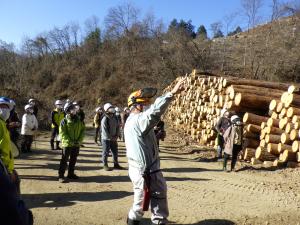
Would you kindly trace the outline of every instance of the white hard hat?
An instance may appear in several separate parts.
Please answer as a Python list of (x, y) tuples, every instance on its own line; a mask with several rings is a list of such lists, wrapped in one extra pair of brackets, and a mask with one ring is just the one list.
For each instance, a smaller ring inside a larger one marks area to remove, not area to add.
[(229, 111), (226, 109), (222, 109), (221, 112), (221, 116), (224, 116), (225, 113)]
[(237, 115), (233, 115), (231, 118), (231, 122), (233, 122), (233, 121), (238, 119), (239, 121), (240, 119)]
[(36, 100), (34, 99), (30, 99), (29, 98), (28, 103), (30, 103), (34, 101)]
[(108, 109), (113, 107), (114, 106), (110, 103), (106, 103), (103, 108), (106, 113)]
[(119, 107), (115, 107), (116, 112), (120, 112), (120, 108)]
[(64, 103), (60, 100), (56, 100), (55, 103), (55, 105), (62, 105)]
[(75, 107), (72, 103), (73, 102), (69, 102), (64, 105), (64, 110), (66, 113), (71, 109)]
[(0, 104), (3, 104), (8, 106), (10, 111), (11, 109), (12, 111), (13, 106), (11, 101), (12, 100), (6, 97), (0, 97)]
[(73, 104), (74, 105), (79, 105), (78, 102), (74, 101)]
[(27, 110), (33, 107), (31, 106), (33, 105), (28, 104), (26, 105), (25, 105), (24, 109)]
[(101, 110), (101, 107), (98, 107), (94, 110), (97, 112)]
[(129, 109), (130, 108), (126, 107), (122, 110), (125, 111)]

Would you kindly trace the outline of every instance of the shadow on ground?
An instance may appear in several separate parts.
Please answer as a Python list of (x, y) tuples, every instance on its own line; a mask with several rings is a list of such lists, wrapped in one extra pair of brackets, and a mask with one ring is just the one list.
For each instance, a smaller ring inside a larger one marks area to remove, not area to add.
[(131, 192), (121, 191), (107, 191), (105, 192), (84, 192), (62, 193), (54, 193), (32, 194), (24, 194), (23, 193), (22, 198), (26, 201), (29, 208), (50, 207), (63, 207), (70, 206), (76, 204), (76, 202), (93, 202), (119, 199), (132, 195), (132, 193)]

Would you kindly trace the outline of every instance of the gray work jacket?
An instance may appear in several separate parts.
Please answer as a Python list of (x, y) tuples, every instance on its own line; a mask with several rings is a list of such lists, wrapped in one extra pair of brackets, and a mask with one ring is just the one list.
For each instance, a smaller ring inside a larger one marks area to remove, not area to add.
[(157, 98), (150, 108), (143, 112), (135, 114), (136, 113), (131, 113), (126, 122), (124, 130), (126, 150), (126, 153), (128, 160), (129, 165), (140, 168), (143, 172), (146, 169), (152, 170), (151, 171), (159, 169), (158, 147), (155, 134), (153, 129), (160, 120), (161, 115), (165, 112), (168, 106), (172, 99), (173, 95), (171, 93), (167, 93), (162, 96)]

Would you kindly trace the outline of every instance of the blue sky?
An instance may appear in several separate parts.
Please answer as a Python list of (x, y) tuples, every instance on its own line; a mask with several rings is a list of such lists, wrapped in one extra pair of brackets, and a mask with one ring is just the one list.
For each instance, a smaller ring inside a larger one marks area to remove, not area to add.
[[(56, 26), (60, 27), (72, 21), (77, 22), (83, 27), (84, 21), (95, 14), (100, 20), (100, 26), (103, 26), (103, 22), (109, 8), (125, 2), (121, 0), (0, 0), (0, 40), (8, 42), (14, 42), (18, 47), (22, 39), (26, 36), (33, 37), (41, 32), (49, 30)], [(158, 19), (161, 18), (168, 25), (170, 21), (174, 18), (187, 20), (191, 19), (193, 24), (197, 27), (203, 23), (209, 31), (210, 24), (217, 21), (222, 21), (225, 16), (235, 12), (241, 12), (241, 0), (131, 0), (132, 3), (141, 9), (142, 14), (152, 12)], [(271, 0), (264, 0), (264, 6), (262, 10), (262, 14), (266, 19), (269, 15)], [(238, 16), (233, 26), (241, 24), (243, 27), (244, 22), (242, 16)]]

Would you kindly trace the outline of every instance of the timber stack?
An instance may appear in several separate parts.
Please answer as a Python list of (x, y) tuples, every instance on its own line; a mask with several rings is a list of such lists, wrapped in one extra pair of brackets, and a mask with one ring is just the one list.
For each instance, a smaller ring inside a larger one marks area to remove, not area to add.
[[(237, 114), (242, 118), (244, 125), (244, 139), (243, 150), (240, 158), (245, 160), (250, 161), (254, 164), (272, 161), (274, 166), (293, 165), (300, 161), (300, 155), (299, 151), (300, 147), (299, 131), (300, 127), (300, 90), (298, 86), (282, 83), (245, 79), (234, 77), (225, 77), (214, 75), (209, 75), (201, 74), (196, 70), (194, 70), (187, 78), (184, 90), (176, 98), (172, 103), (164, 119), (168, 121), (171, 126), (189, 135), (197, 142), (201, 145), (205, 145), (211, 147), (216, 147), (216, 141), (217, 133), (214, 128), (221, 114), (221, 109), (226, 109)], [(176, 83), (177, 79), (172, 84), (167, 87), (164, 92), (170, 91)]]

